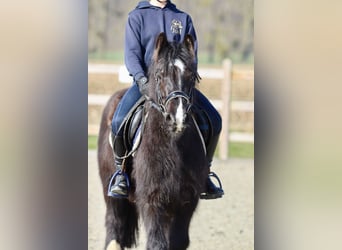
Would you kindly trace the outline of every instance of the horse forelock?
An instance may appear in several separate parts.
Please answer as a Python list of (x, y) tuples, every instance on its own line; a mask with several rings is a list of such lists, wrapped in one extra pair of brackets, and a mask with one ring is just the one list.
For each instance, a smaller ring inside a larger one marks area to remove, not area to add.
[[(172, 75), (177, 68), (180, 73), (181, 79), (185, 76), (185, 80), (187, 85), (192, 85), (189, 87), (194, 87), (199, 78), (197, 72), (197, 68), (196, 64), (195, 59), (191, 51), (189, 51), (183, 43), (172, 43), (164, 44), (162, 48), (159, 48), (159, 52), (157, 57), (153, 59), (151, 64), (149, 68), (149, 77), (152, 81), (156, 80), (157, 76), (165, 77), (169, 77), (172, 81), (179, 80), (176, 82), (180, 88), (180, 80), (179, 74), (177, 77), (172, 77)], [(154, 81), (155, 85), (158, 82)]]

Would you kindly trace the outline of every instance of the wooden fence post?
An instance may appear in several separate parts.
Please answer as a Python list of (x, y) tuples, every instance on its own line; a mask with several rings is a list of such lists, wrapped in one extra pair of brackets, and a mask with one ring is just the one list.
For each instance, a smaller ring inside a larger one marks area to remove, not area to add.
[(222, 122), (222, 127), (219, 144), (219, 158), (224, 160), (228, 159), (229, 151), (229, 119), (230, 105), (231, 89), (232, 67), (232, 63), (230, 59), (225, 59), (223, 62), (223, 77), (221, 97), (222, 99), (222, 108), (221, 112)]

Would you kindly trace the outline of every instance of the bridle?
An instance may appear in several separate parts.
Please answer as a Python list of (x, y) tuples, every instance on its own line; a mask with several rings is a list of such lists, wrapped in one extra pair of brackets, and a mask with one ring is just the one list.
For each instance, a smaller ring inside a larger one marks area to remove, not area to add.
[(161, 93), (160, 86), (161, 82), (159, 78), (155, 77), (154, 78), (155, 83), (156, 81), (157, 87), (157, 101), (155, 101), (151, 98), (146, 96), (147, 100), (151, 103), (151, 106), (161, 112), (164, 116), (164, 117), (168, 115), (167, 109), (167, 105), (173, 100), (178, 98), (185, 99), (186, 111), (187, 114), (190, 110), (192, 105), (192, 98), (193, 88), (190, 89), (189, 94), (185, 93), (184, 91), (178, 90), (173, 91), (167, 95), (167, 97), (163, 100), (162, 94)]

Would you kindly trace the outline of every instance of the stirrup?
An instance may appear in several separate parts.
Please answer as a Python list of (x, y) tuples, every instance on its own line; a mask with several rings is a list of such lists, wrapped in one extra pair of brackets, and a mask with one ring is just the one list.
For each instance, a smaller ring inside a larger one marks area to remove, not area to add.
[(214, 172), (210, 172), (208, 176), (211, 177), (213, 177), (218, 181), (219, 187), (222, 191), (222, 186), (221, 182), (219, 178)]
[(111, 193), (111, 188), (113, 183), (115, 179), (118, 175), (123, 175), (125, 177), (127, 184), (127, 190), (129, 190), (130, 184), (128, 175), (124, 172), (120, 171), (122, 170), (117, 170), (112, 176), (110, 180), (107, 192), (107, 196), (109, 196), (115, 198), (127, 198), (128, 196), (129, 195), (124, 195), (116, 194), (112, 192)]
[(217, 191), (213, 193), (209, 193), (208, 190), (200, 194), (200, 199), (207, 199), (205, 200), (213, 199), (222, 198), (223, 194), (224, 196), (224, 191), (223, 191), (221, 182), (219, 178), (214, 172), (210, 172), (208, 175), (209, 180), (210, 180), (211, 182), (210, 177), (214, 177), (217, 181), (219, 185), (219, 187), (216, 187), (217, 186), (213, 183), (211, 183), (215, 186), (215, 191)]

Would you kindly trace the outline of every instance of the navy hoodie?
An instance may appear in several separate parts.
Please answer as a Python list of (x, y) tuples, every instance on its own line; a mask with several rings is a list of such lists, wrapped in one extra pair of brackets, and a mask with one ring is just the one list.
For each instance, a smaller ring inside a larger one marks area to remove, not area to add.
[(197, 42), (196, 33), (191, 18), (188, 14), (177, 9), (176, 6), (169, 1), (164, 8), (157, 7), (150, 4), (149, 1), (141, 1), (134, 10), (129, 13), (125, 33), (125, 63), (130, 75), (134, 77), (134, 80), (138, 80), (141, 77), (146, 75), (148, 66), (150, 65), (155, 45), (155, 40), (158, 34), (162, 32), (166, 34), (168, 41), (184, 42), (183, 41), (186, 34), (190, 34), (194, 37), (196, 56), (197, 54)]

